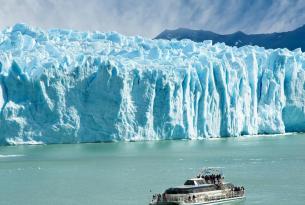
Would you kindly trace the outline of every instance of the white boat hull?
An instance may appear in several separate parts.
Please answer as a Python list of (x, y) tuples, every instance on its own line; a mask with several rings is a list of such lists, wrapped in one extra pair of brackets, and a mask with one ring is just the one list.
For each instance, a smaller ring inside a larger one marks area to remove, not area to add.
[(241, 196), (243, 197), (238, 197), (222, 199), (213, 201), (205, 202), (162, 202), (152, 203), (149, 205), (212, 205), (229, 204), (237, 204), (243, 202), (245, 200), (245, 196)]

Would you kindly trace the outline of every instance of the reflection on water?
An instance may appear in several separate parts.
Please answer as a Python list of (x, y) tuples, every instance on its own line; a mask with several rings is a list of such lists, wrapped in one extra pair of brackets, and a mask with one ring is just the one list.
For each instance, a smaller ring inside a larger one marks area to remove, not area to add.
[(0, 155), (0, 158), (4, 158), (15, 157), (20, 157), (25, 155), (17, 155), (11, 154), (9, 155)]

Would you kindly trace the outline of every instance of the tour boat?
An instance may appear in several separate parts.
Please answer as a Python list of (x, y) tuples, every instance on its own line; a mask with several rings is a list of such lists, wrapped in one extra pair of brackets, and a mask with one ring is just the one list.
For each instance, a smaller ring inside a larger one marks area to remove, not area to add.
[(205, 168), (194, 178), (189, 179), (181, 186), (172, 187), (168, 189), (162, 194), (155, 194), (150, 204), (151, 205), (194, 205), (227, 204), (234, 204), (242, 202), (245, 198), (245, 191), (244, 187), (239, 187), (235, 186), (231, 183), (225, 182), (221, 169), (217, 168)]

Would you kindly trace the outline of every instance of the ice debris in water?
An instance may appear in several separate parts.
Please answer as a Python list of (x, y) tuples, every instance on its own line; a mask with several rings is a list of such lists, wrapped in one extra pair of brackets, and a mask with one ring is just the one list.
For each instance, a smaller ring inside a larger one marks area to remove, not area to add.
[(19, 24), (0, 32), (0, 144), (41, 143), (69, 143), (123, 140), (186, 139), (212, 137), (221, 137), (254, 134), (270, 134), (300, 131), (305, 131), (305, 54), (298, 49), (292, 52), (285, 49), (268, 50), (253, 46), (247, 46), (239, 48), (218, 44), (212, 45), (211, 41), (196, 43), (189, 40), (151, 40), (136, 36), (129, 37), (113, 32), (106, 33), (96, 32), (83, 32), (59, 29), (45, 30), (33, 28), (23, 24)]

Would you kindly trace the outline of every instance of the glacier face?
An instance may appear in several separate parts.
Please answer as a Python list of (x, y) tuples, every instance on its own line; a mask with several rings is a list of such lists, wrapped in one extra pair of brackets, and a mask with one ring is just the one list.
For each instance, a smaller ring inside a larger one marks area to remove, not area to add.
[(0, 144), (45, 143), (70, 143), (121, 140), (188, 139), (211, 137), (220, 137), (254, 134), (268, 134), (305, 131), (305, 54), (298, 49), (292, 52), (286, 49), (268, 50), (259, 47), (247, 46), (239, 48), (218, 44), (212, 45), (211, 41), (197, 43), (187, 40), (179, 41), (151, 40), (140, 37), (127, 37), (117, 33), (83, 32), (55, 29), (47, 31), (32, 28), (23, 24), (18, 24), (13, 27), (3, 30), (0, 35)]

